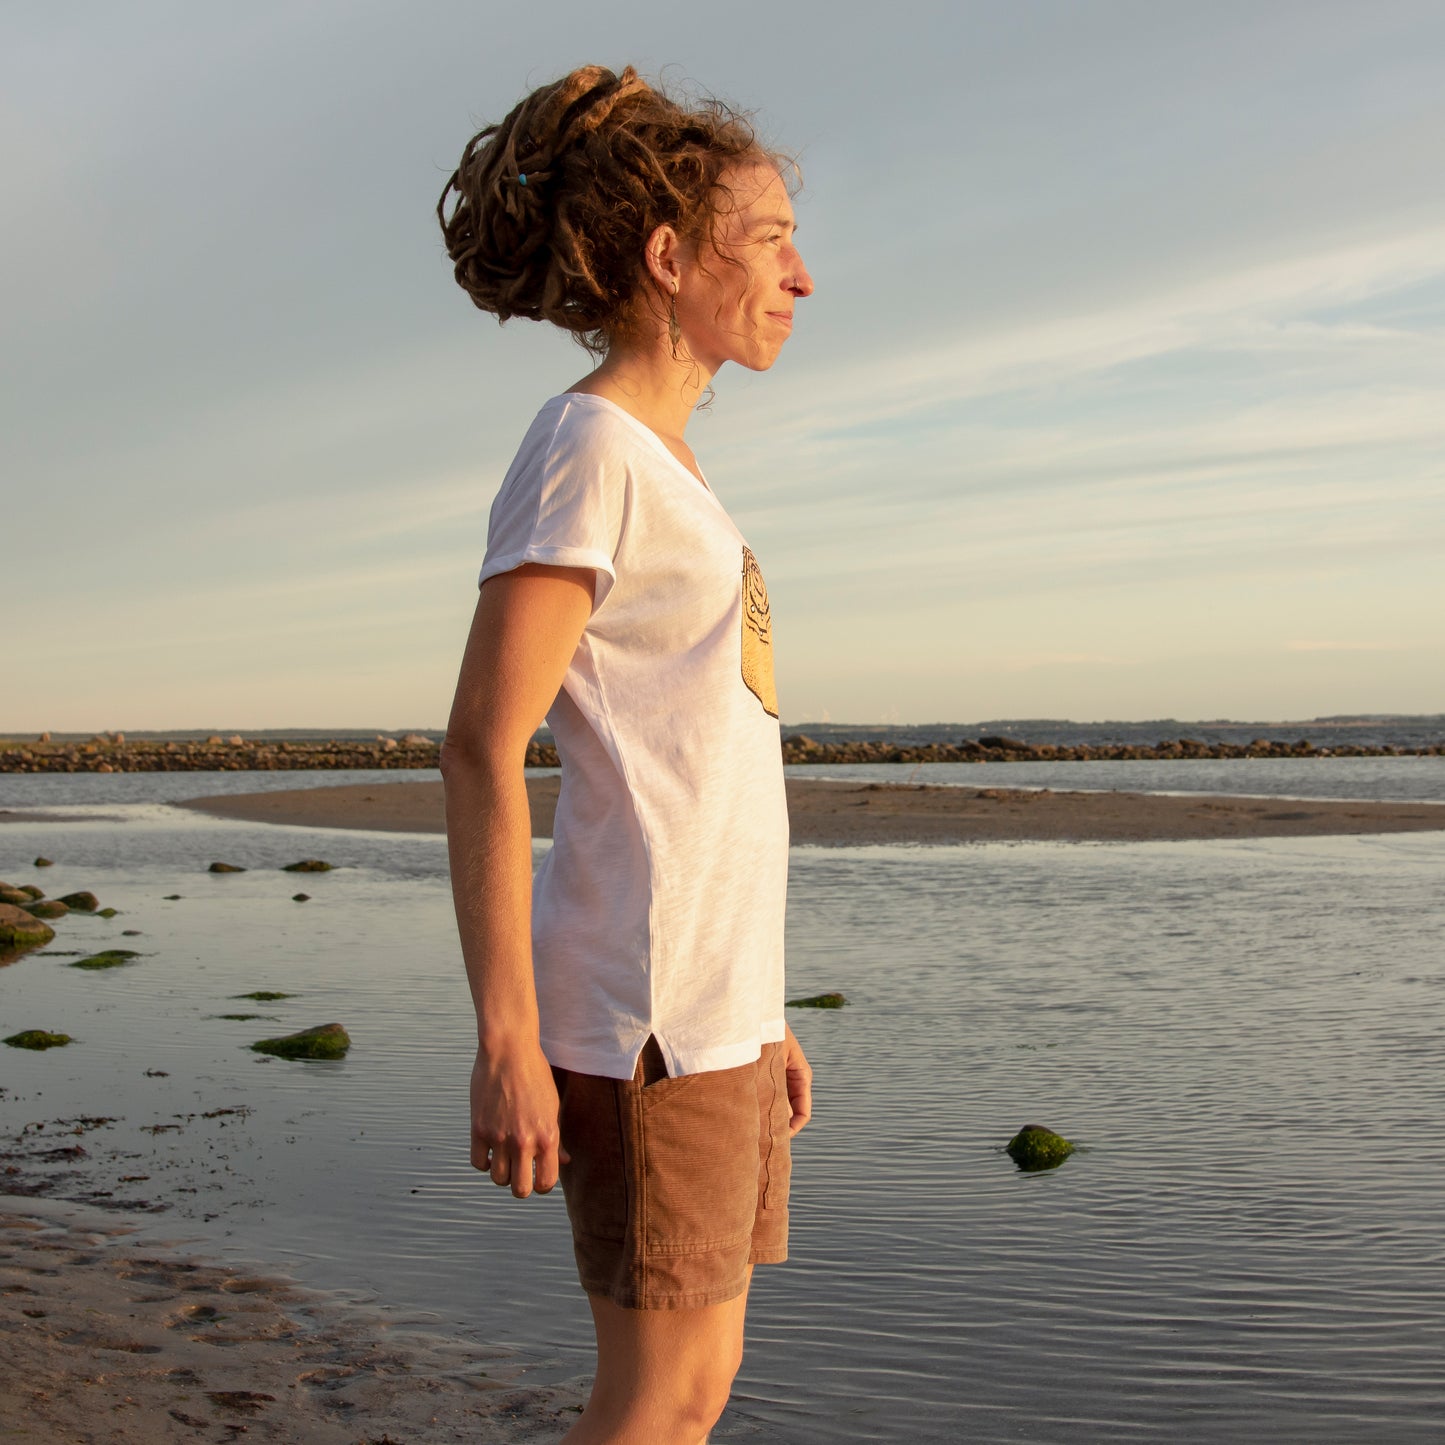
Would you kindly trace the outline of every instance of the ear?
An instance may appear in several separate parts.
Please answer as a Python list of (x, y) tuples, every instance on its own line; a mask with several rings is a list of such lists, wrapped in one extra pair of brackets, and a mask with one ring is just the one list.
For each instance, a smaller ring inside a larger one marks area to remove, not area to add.
[(682, 272), (680, 261), (681, 245), (677, 234), (670, 225), (663, 225), (656, 228), (648, 239), (644, 249), (644, 260), (647, 272), (664, 296), (674, 295), (678, 289)]

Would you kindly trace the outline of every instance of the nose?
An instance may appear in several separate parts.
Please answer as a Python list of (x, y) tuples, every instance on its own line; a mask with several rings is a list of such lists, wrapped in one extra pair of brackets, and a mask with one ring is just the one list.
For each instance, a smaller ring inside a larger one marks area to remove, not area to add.
[(791, 275), (784, 285), (785, 289), (798, 298), (810, 296), (814, 289), (814, 283), (802, 260), (801, 255), (794, 248), (793, 255), (793, 267)]

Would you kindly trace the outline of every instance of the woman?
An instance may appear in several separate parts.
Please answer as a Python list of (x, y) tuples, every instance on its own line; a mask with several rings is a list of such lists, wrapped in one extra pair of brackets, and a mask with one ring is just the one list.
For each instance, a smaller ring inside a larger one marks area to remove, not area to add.
[[(752, 1265), (786, 1257), (788, 1139), (809, 1119), (811, 1071), (782, 1014), (782, 938), (787, 839), (767, 596), (758, 563), (719, 504), (683, 435), (689, 417), (723, 363), (770, 368), (812, 283), (794, 244), (794, 218), (782, 167), (741, 119), (717, 104), (686, 108), (626, 71), (583, 68), (538, 91), (470, 142), (438, 208), (457, 279), (481, 310), (553, 322), (602, 359), (590, 374), (541, 408), (493, 504), (479, 599), (442, 755), (453, 888), (480, 1045), (472, 1077), (472, 1163), (519, 1198), (563, 1184), (580, 1276), (595, 1319), (599, 1366), (589, 1402), (568, 1441), (679, 1445), (704, 1440), (725, 1405), (742, 1353), (744, 1311)], [(552, 849), (533, 880), (524, 750), (545, 713), (563, 762)]]

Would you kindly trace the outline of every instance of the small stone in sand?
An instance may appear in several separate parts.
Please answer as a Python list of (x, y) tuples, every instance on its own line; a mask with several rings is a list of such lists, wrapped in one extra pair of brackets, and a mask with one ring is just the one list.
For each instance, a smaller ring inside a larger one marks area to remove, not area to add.
[(337, 1022), (302, 1030), (290, 1035), (259, 1041), (251, 1045), (252, 1050), (287, 1059), (338, 1059), (345, 1056), (351, 1041), (344, 1027)]
[(213, 861), (209, 866), (208, 872), (215, 874), (239, 873), (247, 870), (243, 867), (219, 861)]
[(327, 862), (316, 859), (304, 859), (284, 867), (283, 871), (294, 872), (320, 872), (331, 871), (332, 865)]
[(56, 1033), (35, 1029), (21, 1031), (4, 1039), (4, 1043), (12, 1047), (39, 1051), (70, 1044), (72, 1040), (71, 1036), (61, 1033)]
[(785, 1007), (824, 1009), (838, 1009), (848, 1005), (848, 1000), (841, 992), (831, 992), (787, 1001)]
[(127, 949), (103, 950), (94, 955), (77, 960), (69, 965), (70, 967), (93, 971), (121, 967), (140, 956), (136, 951)]
[(1046, 1128), (1035, 1124), (1026, 1124), (1007, 1144), (1006, 1151), (1022, 1171), (1037, 1171), (1057, 1167), (1074, 1152), (1075, 1144)]
[(78, 891), (63, 896), (58, 900), (71, 910), (81, 912), (95, 912), (99, 906), (99, 901), (94, 894), (88, 891)]

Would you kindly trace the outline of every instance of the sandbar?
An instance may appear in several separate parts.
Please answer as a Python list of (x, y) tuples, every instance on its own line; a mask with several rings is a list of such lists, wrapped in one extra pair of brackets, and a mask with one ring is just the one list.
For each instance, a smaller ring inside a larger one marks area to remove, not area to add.
[[(1445, 829), (1445, 804), (1038, 790), (790, 778), (786, 782), (793, 843), (806, 845), (937, 844), (1040, 841), (1073, 842), (1149, 842), (1388, 833)], [(444, 832), (443, 785), (435, 780), (360, 784), (199, 798), (180, 805), (231, 819), (309, 827), (428, 833)], [(527, 778), (534, 837), (551, 837), (559, 780), (555, 775)]]

